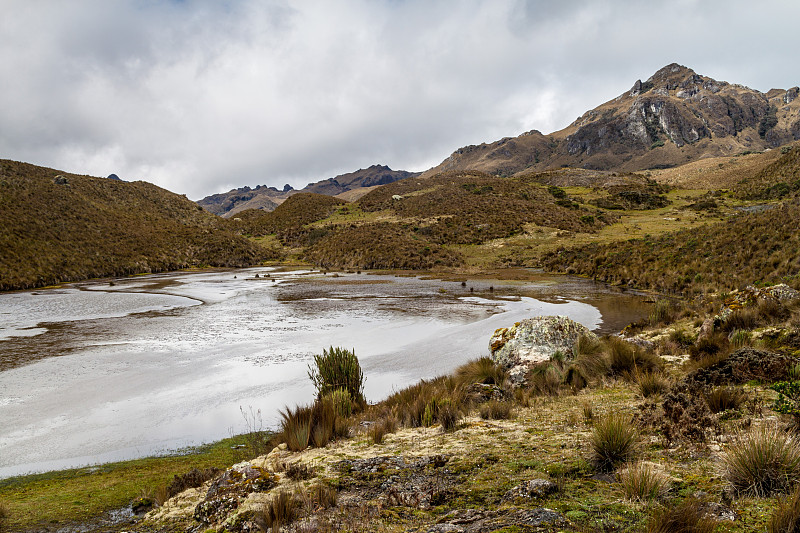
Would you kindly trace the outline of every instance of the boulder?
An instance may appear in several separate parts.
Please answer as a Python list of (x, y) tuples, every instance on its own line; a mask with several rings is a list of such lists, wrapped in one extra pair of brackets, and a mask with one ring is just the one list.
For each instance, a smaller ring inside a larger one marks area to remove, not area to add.
[(511, 368), (522, 365), (529, 365), (548, 360), (558, 351), (562, 352), (568, 359), (573, 357), (573, 349), (578, 340), (582, 335), (596, 339), (597, 337), (583, 325), (563, 316), (542, 316), (523, 320), (508, 328), (497, 329), (491, 337), (489, 345), (493, 360), (507, 368)]

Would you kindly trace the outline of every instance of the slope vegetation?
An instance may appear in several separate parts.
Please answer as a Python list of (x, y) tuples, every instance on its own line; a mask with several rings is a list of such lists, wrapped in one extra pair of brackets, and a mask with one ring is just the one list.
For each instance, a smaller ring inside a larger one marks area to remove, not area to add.
[(24, 163), (2, 160), (0, 164), (0, 275), (0, 290), (22, 289), (96, 277), (161, 271), (200, 266), (238, 267), (251, 265), (277, 255), (274, 251), (267, 250), (225, 229), (222, 220), (204, 211), (187, 199), (145, 182), (127, 182), (69, 174)]

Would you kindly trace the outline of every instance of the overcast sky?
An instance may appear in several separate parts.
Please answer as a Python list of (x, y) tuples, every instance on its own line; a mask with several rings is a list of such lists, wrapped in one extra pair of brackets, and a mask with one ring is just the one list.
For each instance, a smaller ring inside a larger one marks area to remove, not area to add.
[(418, 172), (438, 164), (460, 146), (497, 140), (533, 129), (548, 133), (565, 127), (584, 112), (616, 96), (671, 62), (681, 63), (704, 75), (763, 91), (800, 85), (797, 27), (800, 20), (800, 1), (726, 0), (629, 1), (397, 0), (311, 1), (3, 0), (0, 40), (0, 158), (19, 160), (76, 173), (146, 180), (194, 199), (246, 185), (302, 185), (378, 163)]

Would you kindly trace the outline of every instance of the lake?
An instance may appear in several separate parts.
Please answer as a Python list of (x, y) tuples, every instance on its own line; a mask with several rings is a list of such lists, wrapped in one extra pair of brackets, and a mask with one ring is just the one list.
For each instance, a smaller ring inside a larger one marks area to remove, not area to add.
[(73, 467), (164, 453), (248, 431), (258, 411), (264, 427), (275, 427), (282, 407), (312, 401), (314, 391), (306, 372), (313, 355), (332, 345), (355, 350), (366, 376), (365, 393), (370, 402), (417, 381), (450, 372), (462, 363), (489, 353), (488, 340), (495, 329), (535, 315), (565, 315), (600, 333), (612, 333), (648, 314), (649, 306), (642, 297), (587, 280), (530, 273), (528, 281), (469, 280), (465, 283), (430, 279), (351, 273), (334, 275), (305, 270), (258, 268), (233, 271), (165, 274), (67, 285), (60, 288), (0, 294), (0, 477)]

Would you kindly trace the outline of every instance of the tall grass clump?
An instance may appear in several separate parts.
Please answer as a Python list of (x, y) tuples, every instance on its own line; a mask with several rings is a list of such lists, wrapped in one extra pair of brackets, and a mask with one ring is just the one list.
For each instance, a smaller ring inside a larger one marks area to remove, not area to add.
[(338, 415), (332, 396), (327, 396), (321, 400), (309, 406), (298, 406), (279, 411), (281, 418), (281, 437), (290, 451), (302, 451), (310, 445), (317, 447), (324, 447), (332, 440), (348, 436), (350, 431), (350, 419)]
[(502, 386), (507, 378), (507, 374), (505, 370), (502, 366), (497, 364), (489, 356), (485, 356), (469, 362), (459, 367), (455, 373), (457, 379), (461, 384), (468, 385), (476, 383)]
[(634, 379), (641, 395), (646, 398), (660, 394), (669, 388), (669, 381), (659, 372), (648, 371), (635, 374)]
[(507, 419), (511, 418), (512, 410), (510, 402), (493, 400), (488, 401), (480, 406), (479, 411), (480, 417), (485, 420), (494, 420)]
[(799, 485), (790, 496), (782, 500), (774, 511), (769, 521), (767, 529), (768, 533), (800, 533), (800, 487)]
[(639, 435), (630, 416), (622, 413), (612, 413), (594, 422), (590, 443), (592, 449), (594, 466), (601, 471), (612, 471), (618, 464), (631, 461), (637, 453), (639, 445)]
[(349, 393), (352, 400), (359, 405), (363, 405), (365, 401), (363, 394), (364, 376), (357, 357), (353, 351), (337, 347), (332, 347), (328, 350), (323, 349), (323, 353), (314, 356), (314, 367), (309, 366), (308, 374), (317, 391), (317, 398), (319, 399), (339, 389), (344, 389)]
[(633, 379), (637, 373), (644, 372), (652, 372), (660, 370), (661, 366), (661, 361), (659, 357), (640, 348), (616, 336), (609, 336), (604, 339), (605, 350), (609, 364), (609, 371), (612, 375), (619, 376), (629, 379)]
[(748, 399), (748, 395), (742, 387), (732, 387), (718, 387), (705, 394), (705, 398), (710, 410), (714, 413), (718, 413), (730, 410), (736, 410)]
[(291, 492), (285, 490), (281, 490), (274, 494), (269, 503), (264, 505), (257, 517), (257, 522), (263, 531), (271, 530), (273, 533), (277, 533), (282, 527), (291, 523), (299, 517), (302, 506), (302, 501), (298, 496)]
[(694, 498), (688, 498), (676, 506), (668, 507), (658, 510), (653, 514), (648, 522), (647, 533), (712, 533), (716, 526), (716, 522), (706, 517), (702, 502)]
[(659, 299), (655, 303), (649, 315), (648, 320), (651, 326), (658, 326), (664, 324), (670, 323), (674, 320), (675, 314), (674, 305), (669, 300), (663, 299)]
[(626, 498), (631, 501), (648, 502), (661, 499), (667, 495), (670, 487), (670, 481), (668, 477), (650, 464), (642, 462), (638, 462), (629, 465), (621, 472), (619, 477), (620, 485)]
[(764, 426), (741, 436), (730, 445), (723, 460), (725, 476), (733, 488), (739, 493), (761, 497), (787, 492), (793, 485), (800, 481), (800, 443), (794, 438), (778, 428)]

